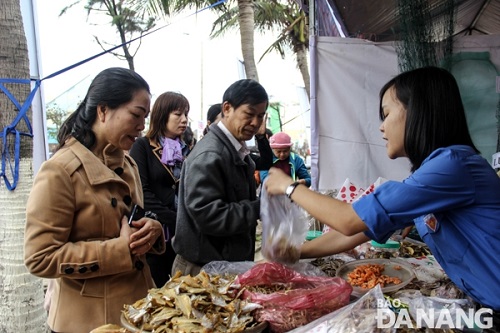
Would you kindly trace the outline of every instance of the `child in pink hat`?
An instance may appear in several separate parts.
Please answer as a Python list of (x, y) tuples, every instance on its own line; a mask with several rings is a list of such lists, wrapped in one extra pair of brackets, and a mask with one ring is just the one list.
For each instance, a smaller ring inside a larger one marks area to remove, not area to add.
[[(309, 187), (311, 184), (311, 177), (302, 157), (290, 151), (293, 144), (289, 135), (283, 132), (279, 132), (269, 138), (269, 142), (274, 154), (273, 161), (273, 166), (282, 170), (296, 181)], [(262, 182), (263, 182), (269, 171), (260, 171), (260, 177)]]
[(269, 140), (271, 148), (276, 149), (286, 148), (290, 148), (293, 145), (291, 141), (291, 137), (287, 134), (283, 132), (279, 132), (272, 136), (271, 136)]

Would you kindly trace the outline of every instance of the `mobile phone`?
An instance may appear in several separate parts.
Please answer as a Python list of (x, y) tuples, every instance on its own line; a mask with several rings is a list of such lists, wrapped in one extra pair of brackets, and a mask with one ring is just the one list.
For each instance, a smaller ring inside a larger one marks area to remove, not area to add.
[(132, 209), (129, 216), (128, 224), (131, 225), (132, 223), (132, 221), (136, 221), (139, 220), (145, 216), (145, 210), (139, 205), (135, 204)]

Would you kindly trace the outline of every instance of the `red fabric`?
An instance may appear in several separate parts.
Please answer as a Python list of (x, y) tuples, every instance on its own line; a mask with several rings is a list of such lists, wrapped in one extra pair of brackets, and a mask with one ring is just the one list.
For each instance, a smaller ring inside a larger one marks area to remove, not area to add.
[(285, 160), (279, 160), (276, 162), (275, 162), (273, 166), (284, 171), (284, 173), (290, 176), (291, 176), (291, 167), (289, 163), (289, 159), (288, 158)]

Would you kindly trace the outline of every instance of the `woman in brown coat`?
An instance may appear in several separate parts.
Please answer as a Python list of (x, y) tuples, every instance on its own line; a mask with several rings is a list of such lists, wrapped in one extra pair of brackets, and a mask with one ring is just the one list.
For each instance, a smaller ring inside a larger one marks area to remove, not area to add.
[(85, 98), (77, 109), (63, 125), (58, 136), (60, 147), (53, 157), (44, 163), (36, 176), (27, 204), (27, 219), (25, 237), (25, 263), (30, 273), (41, 277), (54, 279), (48, 321), (50, 328), (55, 332), (66, 332), (87, 333), (97, 327), (107, 323), (119, 323), (123, 305), (132, 303), (145, 296), (154, 285), (145, 257), (146, 252), (162, 253), (165, 249), (163, 230), (159, 221), (145, 217), (135, 221), (129, 226), (127, 216), (134, 204), (143, 205), (143, 194), (137, 167), (133, 160), (125, 154), (142, 131), (150, 109), (150, 95), (148, 83), (137, 74), (125, 68), (109, 68), (98, 74), (91, 84)]

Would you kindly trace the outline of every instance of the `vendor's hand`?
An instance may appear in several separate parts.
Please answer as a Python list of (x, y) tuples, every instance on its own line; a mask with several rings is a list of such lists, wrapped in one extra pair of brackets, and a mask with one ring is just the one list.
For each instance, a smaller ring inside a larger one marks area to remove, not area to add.
[(278, 195), (285, 194), (286, 189), (289, 185), (293, 183), (293, 179), (282, 171), (283, 170), (273, 167), (269, 169), (268, 175), (264, 183), (267, 193), (271, 195)]
[(140, 255), (144, 254), (150, 250), (160, 236), (164, 237), (163, 234), (163, 230), (162, 226), (159, 221), (146, 217), (144, 217), (137, 221), (133, 221), (131, 230), (132, 232), (130, 236), (130, 245), (131, 253), (135, 255)]
[(401, 234), (402, 239), (406, 238), (413, 228), (413, 224), (412, 226), (409, 226), (404, 229), (403, 230)]

